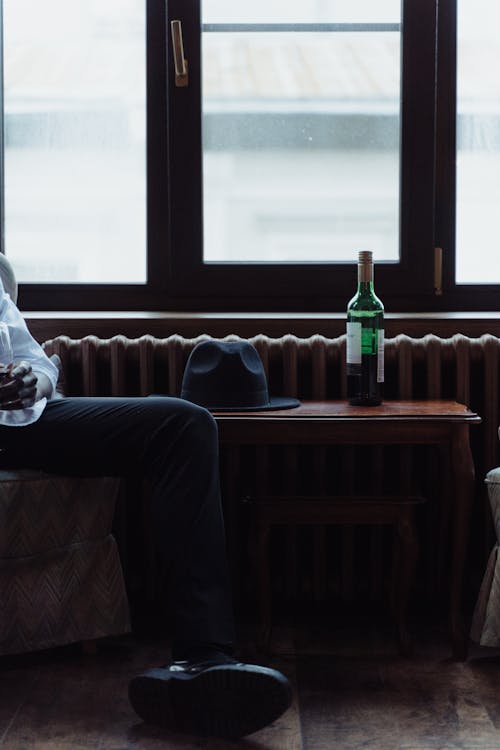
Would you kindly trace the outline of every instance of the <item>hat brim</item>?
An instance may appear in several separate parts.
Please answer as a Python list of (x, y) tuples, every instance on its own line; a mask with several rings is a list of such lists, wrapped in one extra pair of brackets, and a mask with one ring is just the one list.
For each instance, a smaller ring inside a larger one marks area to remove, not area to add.
[(268, 404), (261, 406), (229, 406), (219, 407), (210, 405), (205, 407), (207, 410), (215, 412), (240, 412), (261, 411), (282, 410), (295, 408), (299, 406), (301, 402), (298, 399), (286, 397), (270, 397), (270, 400)]

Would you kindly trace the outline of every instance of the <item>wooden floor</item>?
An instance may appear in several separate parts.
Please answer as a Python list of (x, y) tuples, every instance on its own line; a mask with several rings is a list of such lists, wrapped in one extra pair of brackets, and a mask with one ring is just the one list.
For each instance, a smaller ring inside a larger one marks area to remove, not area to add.
[[(294, 704), (276, 724), (237, 743), (176, 735), (146, 727), (135, 716), (127, 701), (127, 681), (140, 670), (163, 663), (168, 659), (168, 645), (160, 640), (117, 639), (101, 644), (97, 656), (85, 656), (74, 646), (30, 656), (0, 659), (0, 749), (5, 750), (167, 750), (171, 748), (218, 750), (237, 748), (253, 750), (500, 750), (500, 651), (472, 647), (467, 663), (452, 662), (444, 634), (420, 626), (412, 659), (399, 657), (391, 634), (349, 623), (334, 629), (323, 627), (283, 627), (276, 630), (270, 662), (290, 676), (294, 687)], [(256, 661), (249, 630), (241, 637), (240, 654)]]

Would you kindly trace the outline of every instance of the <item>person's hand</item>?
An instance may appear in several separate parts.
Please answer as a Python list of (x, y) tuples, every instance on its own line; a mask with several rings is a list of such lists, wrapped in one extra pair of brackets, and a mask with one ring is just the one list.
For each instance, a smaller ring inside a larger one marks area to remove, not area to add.
[(33, 373), (31, 365), (25, 361), (21, 361), (4, 368), (0, 376), (0, 410), (9, 410), (20, 409), (32, 406), (36, 400), (37, 392), (37, 376)]

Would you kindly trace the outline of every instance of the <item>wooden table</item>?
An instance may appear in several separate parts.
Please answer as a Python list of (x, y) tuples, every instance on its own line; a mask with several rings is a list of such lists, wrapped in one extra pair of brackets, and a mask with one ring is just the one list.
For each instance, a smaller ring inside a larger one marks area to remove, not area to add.
[(258, 445), (438, 445), (448, 451), (451, 466), (449, 490), (455, 511), (451, 514), (451, 569), (449, 599), (449, 614), (453, 652), (456, 658), (465, 658), (467, 650), (467, 639), (462, 622), (461, 609), (463, 578), (474, 485), (474, 468), (469, 439), (469, 426), (482, 422), (480, 417), (465, 406), (454, 401), (431, 400), (427, 401), (387, 401), (376, 407), (351, 406), (343, 401), (303, 401), (299, 407), (287, 410), (244, 412), (214, 412), (218, 424), (220, 443), (225, 444)]

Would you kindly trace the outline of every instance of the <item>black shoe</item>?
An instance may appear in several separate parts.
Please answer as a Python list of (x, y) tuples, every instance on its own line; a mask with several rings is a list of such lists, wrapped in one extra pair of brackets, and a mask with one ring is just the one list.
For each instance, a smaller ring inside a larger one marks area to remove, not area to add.
[(252, 733), (271, 723), (281, 715), (291, 704), (291, 687), (286, 677), (277, 670), (264, 667), (239, 663), (229, 657), (225, 656), (202, 662), (176, 661), (167, 666), (152, 669), (134, 678), (129, 684), (129, 699), (136, 713), (146, 722), (175, 731), (204, 736), (212, 736), (236, 739)]

